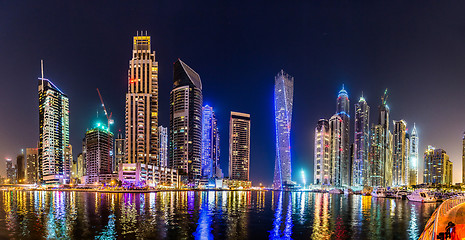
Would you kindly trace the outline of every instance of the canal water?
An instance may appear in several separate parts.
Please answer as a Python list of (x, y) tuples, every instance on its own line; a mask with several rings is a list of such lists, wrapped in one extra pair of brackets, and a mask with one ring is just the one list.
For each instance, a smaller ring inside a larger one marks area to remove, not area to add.
[(418, 239), (428, 219), (438, 205), (437, 203), (415, 203), (403, 200), (381, 198), (379, 199), (368, 196), (302, 192), (218, 191), (180, 191), (149, 193), (115, 193), (36, 191), (0, 191), (0, 239), (181, 239), (360, 239)]

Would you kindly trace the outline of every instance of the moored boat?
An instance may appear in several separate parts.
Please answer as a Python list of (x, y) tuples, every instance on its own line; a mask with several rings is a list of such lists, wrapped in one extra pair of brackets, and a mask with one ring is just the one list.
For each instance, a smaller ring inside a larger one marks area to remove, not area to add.
[(348, 188), (349, 189), (344, 189), (344, 193), (345, 195), (349, 195), (354, 194), (354, 191), (352, 189)]
[(434, 196), (429, 190), (421, 189), (417, 189), (411, 194), (407, 196), (408, 200), (410, 201), (427, 203), (436, 202), (437, 200)]
[(381, 198), (385, 198), (386, 196), (386, 189), (382, 187), (375, 187), (371, 193), (371, 196), (374, 197)]
[(334, 194), (341, 194), (344, 192), (342, 190), (335, 188), (333, 190), (332, 188), (329, 192), (329, 193)]

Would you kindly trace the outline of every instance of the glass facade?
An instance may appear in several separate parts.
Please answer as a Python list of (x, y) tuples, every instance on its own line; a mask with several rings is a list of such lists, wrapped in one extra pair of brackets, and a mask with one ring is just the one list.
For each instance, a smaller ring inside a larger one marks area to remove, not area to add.
[(274, 100), (275, 112), (276, 149), (275, 168), (273, 185), (274, 189), (282, 189), (287, 185), (292, 185), (291, 164), (291, 153), (290, 138), (292, 117), (294, 78), (290, 76), (281, 70), (275, 78)]

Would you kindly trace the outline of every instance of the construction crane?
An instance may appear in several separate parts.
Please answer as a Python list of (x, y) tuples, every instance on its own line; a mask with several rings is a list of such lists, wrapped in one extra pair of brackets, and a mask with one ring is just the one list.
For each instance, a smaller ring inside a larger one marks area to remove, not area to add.
[(383, 104), (386, 105), (388, 96), (388, 90), (386, 87), (384, 94), (381, 98)]
[(96, 89), (97, 91), (102, 104), (102, 106), (104, 110), (105, 115), (108, 121), (108, 126), (107, 124), (108, 130), (109, 131), (110, 129), (110, 125), (114, 123), (114, 120), (112, 118), (112, 113), (108, 114), (108, 113), (105, 106), (103, 99), (100, 92), (98, 88)]

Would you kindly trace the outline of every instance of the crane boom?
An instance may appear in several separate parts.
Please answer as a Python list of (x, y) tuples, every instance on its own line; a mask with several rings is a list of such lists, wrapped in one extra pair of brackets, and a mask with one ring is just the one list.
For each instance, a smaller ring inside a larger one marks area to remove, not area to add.
[(111, 117), (112, 117), (112, 113), (108, 114), (108, 113), (105, 106), (103, 99), (100, 92), (98, 88), (95, 90), (97, 90), (100, 100), (102, 104), (102, 106), (104, 110), (105, 115), (108, 121), (108, 125), (107, 126), (109, 130), (110, 128), (110, 124), (113, 124), (113, 121)]

